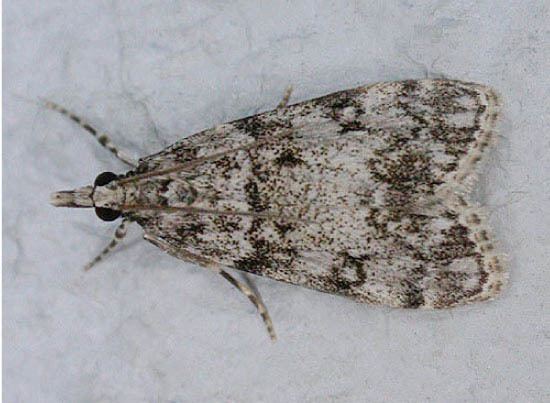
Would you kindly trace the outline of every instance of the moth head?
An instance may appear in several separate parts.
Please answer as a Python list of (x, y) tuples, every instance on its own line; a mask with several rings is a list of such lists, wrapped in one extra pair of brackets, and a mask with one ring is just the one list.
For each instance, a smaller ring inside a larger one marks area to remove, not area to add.
[(96, 177), (93, 186), (86, 186), (71, 190), (55, 192), (51, 195), (50, 202), (53, 205), (57, 207), (62, 207), (85, 208), (94, 207), (97, 216), (104, 221), (112, 221), (120, 217), (122, 211), (101, 206), (96, 206), (97, 199), (94, 195), (98, 190), (102, 190), (104, 186), (109, 184), (118, 178), (118, 176), (111, 172), (103, 172)]

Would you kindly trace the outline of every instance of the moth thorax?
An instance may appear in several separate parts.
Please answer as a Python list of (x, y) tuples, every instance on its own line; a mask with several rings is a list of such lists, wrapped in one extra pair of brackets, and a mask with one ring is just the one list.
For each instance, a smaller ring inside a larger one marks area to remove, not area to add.
[(198, 194), (197, 190), (189, 183), (186, 181), (174, 181), (169, 183), (164, 186), (164, 191), (159, 192), (163, 197), (167, 201), (168, 205), (180, 205), (182, 202), (187, 205), (191, 205), (197, 198)]
[(124, 191), (122, 187), (114, 185), (108, 185), (104, 186), (96, 186), (94, 189), (93, 198), (94, 206), (97, 207), (119, 210), (123, 203), (124, 199)]

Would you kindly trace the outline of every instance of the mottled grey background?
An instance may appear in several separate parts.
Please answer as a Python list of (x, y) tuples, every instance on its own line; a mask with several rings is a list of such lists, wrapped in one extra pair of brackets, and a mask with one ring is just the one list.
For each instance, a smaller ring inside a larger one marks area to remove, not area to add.
[[(4, 149), (3, 226), (4, 398), (5, 402), (413, 402), (540, 402), (549, 400), (550, 174), (550, 68), (549, 1), (543, 1), (166, 1), (13, 0), (4, 2)], [(442, 76), (488, 83), (502, 94), (504, 109), (500, 142), (480, 183), (479, 199), (487, 206), (493, 226), (509, 259), (510, 285), (497, 301), (443, 312), (415, 312), (360, 305), (344, 299), (261, 279), (256, 282), (273, 316), (280, 340), (272, 345), (252, 305), (221, 278), (204, 269), (175, 260), (141, 240), (140, 228), (134, 227), (124, 248), (86, 275), (81, 267), (109, 241), (115, 226), (98, 220), (91, 210), (54, 209), (48, 205), (49, 192), (90, 183), (103, 170), (119, 172), (125, 168), (72, 123), (31, 103), (39, 97), (48, 97), (86, 116), (95, 125), (110, 132), (115, 141), (138, 156), (150, 154), (182, 137), (210, 126), (272, 108), (290, 83), (295, 87), (294, 102), (375, 81)]]

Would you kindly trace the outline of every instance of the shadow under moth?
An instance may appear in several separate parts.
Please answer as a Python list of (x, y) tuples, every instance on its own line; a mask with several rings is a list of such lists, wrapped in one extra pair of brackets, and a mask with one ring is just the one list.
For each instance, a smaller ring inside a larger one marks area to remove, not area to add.
[(53, 102), (44, 105), (71, 118), (132, 169), (124, 174), (101, 173), (92, 185), (53, 194), (51, 201), (54, 206), (94, 208), (100, 219), (108, 221), (123, 218), (112, 242), (86, 268), (100, 261), (125, 235), (128, 222), (135, 222), (143, 228), (145, 239), (175, 257), (215, 270), (245, 294), (259, 310), (273, 339), (273, 324), (261, 299), (252, 289), (226, 272), (228, 268), (351, 298), (355, 301), (404, 308), (446, 308), (496, 297), (507, 278), (485, 222), (485, 215), (470, 198), (479, 163), (495, 138), (494, 128), (498, 115), (498, 99), (494, 91), (484, 85), (443, 79), (387, 82), (350, 89), (288, 106), (290, 90), (276, 109), (221, 125), (188, 137), (159, 152), (135, 162), (84, 120)]

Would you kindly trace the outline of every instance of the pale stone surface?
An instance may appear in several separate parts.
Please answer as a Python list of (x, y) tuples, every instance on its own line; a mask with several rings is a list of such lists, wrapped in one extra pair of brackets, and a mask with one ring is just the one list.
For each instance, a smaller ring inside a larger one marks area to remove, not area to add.
[[(4, 400), (8, 402), (236, 402), (391, 401), (500, 402), (548, 400), (550, 327), (548, 322), (550, 242), (550, 154), (549, 131), (550, 62), (548, 1), (415, 2), (277, 1), (42, 1), (20, 0), (4, 3), (4, 37), (3, 226)], [(294, 85), (294, 102), (366, 83), (437, 75), (486, 83), (500, 91), (504, 104), (500, 143), (480, 183), (479, 199), (489, 208), (490, 220), (509, 258), (510, 284), (497, 301), (441, 312), (402, 311), (356, 304), (345, 299), (261, 279), (256, 282), (273, 317), (280, 341), (272, 345), (251, 304), (224, 280), (202, 268), (177, 261), (141, 240), (136, 226), (120, 251), (85, 275), (81, 267), (109, 241), (116, 225), (99, 221), (91, 210), (56, 209), (48, 205), (49, 192), (89, 184), (101, 171), (126, 169), (72, 123), (27, 101), (45, 96), (87, 117), (94, 125), (111, 133), (114, 140), (138, 156), (153, 153), (184, 136), (210, 126), (272, 108), (278, 103), (287, 85)]]

